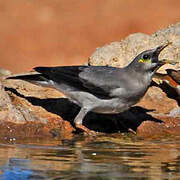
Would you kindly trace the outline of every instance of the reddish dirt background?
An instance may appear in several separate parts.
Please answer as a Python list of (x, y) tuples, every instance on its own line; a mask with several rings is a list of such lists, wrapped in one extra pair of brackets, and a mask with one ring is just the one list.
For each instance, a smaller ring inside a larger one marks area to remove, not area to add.
[(41, 65), (45, 66), (79, 64), (86, 62), (88, 58), (95, 49), (96, 48), (112, 41), (119, 41), (130, 33), (141, 32), (150, 34), (161, 28), (163, 28), (180, 20), (180, 0), (115, 0), (111, 1), (107, 0), (100, 1), (96, 0), (22, 0), (15, 1), (9, 0), (4, 1), (0, 0), (0, 68), (8, 69), (14, 72), (30, 71), (32, 67)]

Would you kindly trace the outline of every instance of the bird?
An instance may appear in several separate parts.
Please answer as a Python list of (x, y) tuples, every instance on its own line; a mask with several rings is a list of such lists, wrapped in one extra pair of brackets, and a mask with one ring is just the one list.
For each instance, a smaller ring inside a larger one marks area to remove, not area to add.
[(152, 81), (152, 77), (155, 72), (163, 65), (167, 63), (166, 61), (160, 61), (158, 57), (161, 51), (171, 43), (167, 43), (156, 47), (156, 48), (144, 51), (139, 54), (126, 66), (122, 68), (109, 66), (88, 66), (84, 65), (76, 66), (67, 66), (45, 67), (34, 67), (35, 74), (11, 76), (6, 79), (19, 79), (24, 80), (37, 85), (54, 88), (59, 91), (63, 93), (66, 97), (74, 103), (80, 106), (80, 111), (76, 116), (74, 120), (74, 124), (76, 128), (81, 130), (89, 135), (94, 135), (97, 133), (94, 131), (89, 129), (83, 125), (83, 120), (89, 111), (93, 112), (105, 114), (118, 114), (128, 109), (132, 106), (136, 104), (144, 96), (150, 85)]
[(179, 96), (180, 96), (180, 70), (168, 69), (166, 69), (166, 71), (170, 80), (169, 81), (170, 86), (174, 88), (175, 88), (176, 91)]
[(156, 74), (157, 78), (161, 80), (162, 80), (172, 88), (176, 91), (177, 94), (180, 98), (180, 70), (168, 69), (166, 69), (167, 74), (159, 74), (161, 73)]

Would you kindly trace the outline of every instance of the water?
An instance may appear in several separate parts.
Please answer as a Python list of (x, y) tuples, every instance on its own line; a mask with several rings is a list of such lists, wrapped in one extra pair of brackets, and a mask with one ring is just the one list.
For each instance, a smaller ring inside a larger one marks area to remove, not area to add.
[(148, 179), (153, 180), (176, 180), (180, 179), (180, 137), (166, 137), (154, 139), (143, 139), (133, 135), (128, 135), (113, 134), (105, 136), (99, 136), (95, 138), (90, 138), (78, 135), (70, 139), (63, 140), (53, 139), (32, 139), (16, 140), (12, 142), (5, 142), (0, 145), (0, 180), (40, 180), (44, 179), (51, 180), (79, 180), (83, 179), (88, 180), (115, 180), (117, 179), (144, 180)]

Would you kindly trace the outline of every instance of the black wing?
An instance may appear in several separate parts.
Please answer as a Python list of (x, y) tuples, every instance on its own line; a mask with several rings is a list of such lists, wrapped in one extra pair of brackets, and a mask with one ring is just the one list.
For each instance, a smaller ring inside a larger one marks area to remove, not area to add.
[(36, 71), (40, 73), (48, 79), (50, 79), (56, 82), (57, 83), (61, 83), (63, 82), (67, 84), (77, 90), (84, 91), (92, 93), (97, 96), (99, 96), (105, 98), (109, 98), (111, 95), (111, 91), (116, 88), (120, 88), (120, 81), (117, 81), (118, 77), (119, 71), (122, 71), (122, 69), (118, 68), (103, 66), (66, 66), (62, 67), (38, 67), (34, 68), (35, 70)]

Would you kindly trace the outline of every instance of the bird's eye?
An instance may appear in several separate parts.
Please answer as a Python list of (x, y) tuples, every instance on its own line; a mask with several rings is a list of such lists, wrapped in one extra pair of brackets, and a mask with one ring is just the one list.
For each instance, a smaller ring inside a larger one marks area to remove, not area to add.
[(144, 54), (146, 55), (143, 55), (143, 59), (145, 60), (150, 59), (150, 56), (148, 54)]

